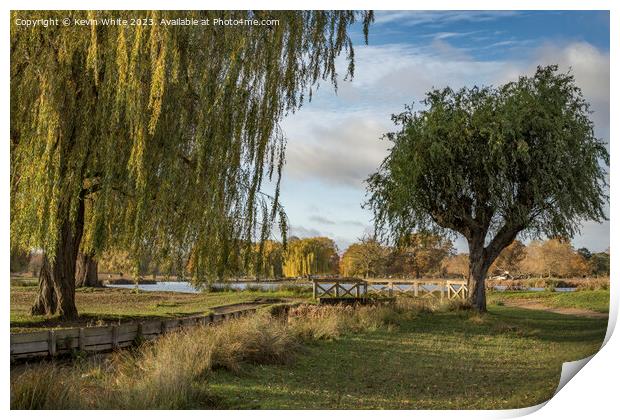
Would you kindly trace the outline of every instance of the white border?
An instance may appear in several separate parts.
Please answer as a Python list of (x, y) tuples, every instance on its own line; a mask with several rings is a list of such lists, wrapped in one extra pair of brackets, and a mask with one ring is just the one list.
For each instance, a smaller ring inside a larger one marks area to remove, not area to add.
[[(115, 0), (101, 1), (86, 1), (69, 0), (50, 2), (39, 2), (31, 0), (3, 2), (4, 15), (0, 22), (4, 38), (2, 44), (2, 57), (3, 73), (1, 113), (3, 131), (8, 138), (9, 123), (9, 9), (193, 9), (198, 8), (227, 10), (236, 9), (316, 9), (437, 10), (611, 10), (611, 73), (610, 114), (616, 116), (618, 92), (617, 76), (619, 67), (616, 51), (620, 37), (618, 30), (620, 11), (620, 2), (611, 0), (509, 0), (505, 1), (479, 0), (470, 1), (442, 0), (394, 1), (344, 0), (337, 3), (325, 0), (289, 2), (275, 1), (252, 1), (202, 2), (179, 0), (173, 2), (160, 0), (146, 1)], [(612, 280), (610, 324), (604, 348), (592, 358), (575, 379), (569, 381), (561, 391), (545, 405), (519, 410), (491, 411), (378, 411), (341, 411), (330, 413), (359, 420), (381, 417), (406, 418), (413, 416), (420, 418), (502, 418), (519, 416), (534, 412), (531, 418), (542, 419), (546, 418), (589, 419), (607, 418), (616, 413), (618, 373), (620, 346), (618, 339), (611, 334), (618, 314), (618, 288)], [(139, 414), (155, 418), (182, 417), (250, 417), (264, 419), (289, 419), (291, 415), (299, 419), (314, 419), (323, 413), (309, 411), (278, 411), (240, 412), (224, 411), (193, 412), (183, 411), (173, 413), (157, 412), (139, 413), (127, 412), (49, 412), (45, 413), (27, 412), (10, 412), (11, 416), (17, 418), (33, 418), (41, 416), (71, 418), (86, 415), (93, 418), (128, 418)], [(0, 152), (1, 160), (0, 170), (1, 176), (0, 189), (3, 199), (0, 208), (2, 229), (4, 237), (0, 244), (0, 260), (5, 278), (1, 293), (4, 310), (2, 320), (4, 352), (8, 355), (9, 349), (8, 331), (9, 327), (8, 311), (10, 306), (8, 277), (9, 269), (9, 148), (7, 138)], [(615, 250), (619, 244), (615, 220), (620, 220), (617, 207), (613, 198), (610, 207), (611, 230), (610, 241), (611, 249)], [(8, 357), (3, 366), (3, 384), (0, 397), (6, 411), (9, 406), (9, 374)], [(618, 129), (617, 121), (612, 118), (610, 124), (610, 139), (613, 163), (615, 148), (612, 141)], [(612, 251), (612, 279), (619, 273), (616, 254)], [(612, 169), (610, 176), (612, 198), (618, 177)]]

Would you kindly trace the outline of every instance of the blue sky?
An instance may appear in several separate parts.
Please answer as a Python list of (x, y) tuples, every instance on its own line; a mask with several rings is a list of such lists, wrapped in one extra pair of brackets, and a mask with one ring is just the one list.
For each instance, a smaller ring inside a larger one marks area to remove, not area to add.
[[(322, 235), (335, 239), (341, 251), (372, 228), (372, 214), (360, 206), (365, 200), (364, 179), (376, 169), (387, 153), (388, 143), (380, 139), (383, 133), (394, 130), (389, 115), (402, 111), (405, 104), (419, 103), (428, 90), (448, 85), (455, 87), (504, 83), (523, 74), (532, 74), (538, 64), (559, 64), (563, 70), (571, 68), (578, 84), (592, 105), (596, 135), (609, 142), (609, 13), (604, 11), (439, 11), (435, 12), (387, 11), (376, 13), (376, 22), (371, 26), (369, 44), (364, 46), (360, 27), (355, 27), (352, 37), (356, 50), (356, 71), (353, 81), (340, 81), (337, 95), (326, 82), (299, 111), (286, 117), (281, 125), (288, 140), (286, 165), (283, 173), (282, 198), (292, 228), (290, 233), (302, 237)], [(609, 223), (584, 222), (581, 235), (574, 238), (573, 244), (598, 251), (609, 247)], [(455, 245), (460, 252), (467, 252), (467, 245), (458, 237)], [(344, 76), (346, 63), (341, 59), (339, 69)]]

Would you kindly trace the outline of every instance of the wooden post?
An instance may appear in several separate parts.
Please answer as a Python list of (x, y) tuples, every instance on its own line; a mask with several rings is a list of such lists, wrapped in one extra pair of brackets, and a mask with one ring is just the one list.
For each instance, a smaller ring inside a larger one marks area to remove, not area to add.
[(142, 340), (143, 338), (143, 324), (142, 322), (138, 322), (137, 326), (136, 339), (138, 340)]
[(336, 282), (335, 285), (335, 297), (339, 297), (339, 282)]
[(55, 332), (54, 330), (50, 330), (48, 336), (48, 351), (50, 355), (51, 356), (55, 356), (56, 352), (56, 341)]
[(166, 322), (167, 321), (163, 320), (161, 322), (161, 333), (162, 335), (166, 333)]
[(315, 281), (313, 281), (313, 299), (316, 300), (317, 296), (317, 282)]
[(419, 283), (417, 282), (415, 282), (413, 286), (414, 286), (414, 297), (418, 297), (419, 295)]
[(444, 297), (445, 290), (444, 292), (445, 285), (445, 281), (444, 284), (441, 284), (440, 282), (440, 301), (443, 301)]
[(80, 351), (85, 351), (85, 344), (86, 346), (85, 339), (85, 335), (84, 328), (79, 328), (79, 343), (78, 341)]
[(355, 288), (355, 297), (359, 299), (360, 295), (360, 289), (359, 291), (360, 283), (356, 283)]
[(118, 348), (118, 328), (115, 324), (114, 326), (113, 324), (111, 333), (112, 335), (112, 349), (114, 349)]

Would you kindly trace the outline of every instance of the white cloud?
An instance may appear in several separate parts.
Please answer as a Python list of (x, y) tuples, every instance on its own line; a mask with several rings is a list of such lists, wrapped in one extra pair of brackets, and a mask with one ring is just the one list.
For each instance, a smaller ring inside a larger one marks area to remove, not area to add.
[(305, 238), (312, 237), (323, 236), (319, 230), (312, 228), (307, 228), (303, 226), (297, 225), (290, 225), (288, 233), (289, 237), (294, 236), (301, 238)]
[(316, 178), (325, 182), (362, 188), (364, 179), (376, 169), (387, 153), (389, 142), (379, 140), (384, 133), (394, 128), (390, 120), (390, 114), (402, 111), (405, 104), (421, 100), (427, 91), (446, 86), (455, 87), (504, 83), (524, 74), (532, 74), (538, 64), (558, 63), (563, 71), (572, 68), (578, 85), (582, 87), (585, 96), (592, 104), (594, 121), (599, 135), (608, 138), (609, 128), (609, 55), (586, 43), (575, 43), (563, 46), (546, 44), (533, 51), (527, 60), (484, 61), (476, 60), (441, 40), (434, 40), (429, 49), (399, 45), (371, 46), (358, 49), (355, 80), (340, 86), (338, 98), (331, 98), (323, 92), (316, 102), (284, 121), (283, 127), (289, 140), (285, 174), (298, 179)]
[(380, 118), (360, 115), (349, 115), (346, 119), (334, 121), (326, 116), (326, 112), (313, 111), (310, 115), (306, 114), (305, 118), (282, 124), (288, 137), (287, 160), (284, 170), (284, 176), (299, 179), (318, 178), (326, 183), (351, 186), (361, 188), (363, 182), (378, 166), (387, 153), (388, 142), (379, 140), (382, 134), (389, 129), (389, 125), (380, 122)]

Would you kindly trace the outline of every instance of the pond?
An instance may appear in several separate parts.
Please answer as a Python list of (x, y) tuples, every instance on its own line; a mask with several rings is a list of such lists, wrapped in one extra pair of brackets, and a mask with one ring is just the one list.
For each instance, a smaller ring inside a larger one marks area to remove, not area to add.
[[(177, 282), (165, 281), (152, 284), (141, 284), (137, 285), (139, 290), (147, 291), (193, 293), (201, 293), (200, 289), (195, 287), (188, 282)], [(295, 287), (306, 286), (307, 288), (311, 284), (287, 283), (269, 283), (247, 282), (232, 282), (228, 283), (214, 283), (211, 287), (218, 288), (226, 288), (240, 291), (250, 288), (254, 290), (259, 289), (265, 291), (277, 290), (281, 286), (284, 284)], [(127, 288), (132, 289), (136, 288), (136, 284), (120, 284), (116, 285), (107, 285), (107, 287), (114, 288)]]

